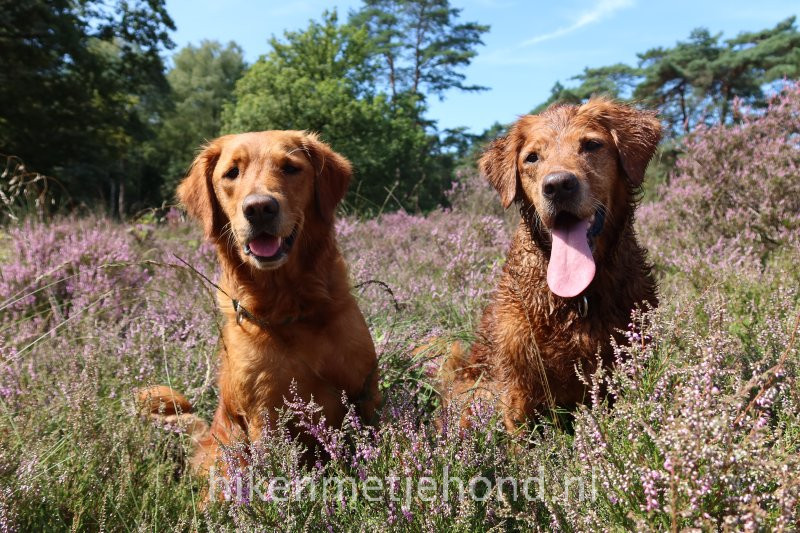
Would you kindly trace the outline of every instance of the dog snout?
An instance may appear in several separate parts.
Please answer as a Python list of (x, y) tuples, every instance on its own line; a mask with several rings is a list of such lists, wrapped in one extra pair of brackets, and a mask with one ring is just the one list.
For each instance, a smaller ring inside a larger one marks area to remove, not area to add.
[(579, 191), (579, 181), (576, 175), (569, 172), (563, 171), (549, 174), (544, 178), (542, 186), (542, 193), (545, 199), (555, 203), (561, 203), (568, 202), (574, 199)]
[(261, 226), (274, 223), (279, 213), (280, 207), (277, 199), (271, 195), (257, 194), (251, 194), (244, 198), (242, 205), (243, 214), (248, 222), (255, 226)]

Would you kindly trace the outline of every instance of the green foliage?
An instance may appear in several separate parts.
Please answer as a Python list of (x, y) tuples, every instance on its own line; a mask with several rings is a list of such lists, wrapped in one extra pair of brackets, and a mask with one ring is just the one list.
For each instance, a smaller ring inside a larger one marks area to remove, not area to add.
[(640, 54), (638, 65), (634, 67), (621, 63), (605, 67), (585, 69), (583, 73), (572, 78), (579, 84), (570, 88), (556, 82), (549, 99), (533, 111), (538, 112), (555, 103), (575, 104), (585, 101), (593, 95), (602, 95), (635, 102), (657, 109), (674, 134), (686, 134), (699, 124), (729, 123), (736, 118), (732, 114), (733, 101), (760, 106), (765, 104), (764, 86), (784, 78), (795, 79), (800, 73), (800, 34), (797, 30), (793, 16), (771, 28), (751, 33), (745, 32), (732, 39), (721, 41), (721, 34), (712, 35), (707, 29), (699, 28), (692, 31), (687, 41), (680, 41), (673, 47), (657, 47)]
[[(209, 42), (187, 47), (174, 56), (174, 67), (165, 75), (161, 52), (172, 47), (167, 31), (175, 28), (161, 0), (118, 0), (108, 3), (97, 0), (24, 0), (4, 3), (4, 21), (0, 36), (0, 153), (23, 163), (27, 171), (56, 178), (61, 185), (56, 204), (105, 204), (110, 214), (123, 214), (168, 200), (202, 142), (225, 131), (292, 128), (317, 131), (354, 162), (357, 174), (348, 206), (361, 213), (379, 212), (387, 208), (428, 209), (443, 201), (455, 158), (473, 139), (462, 130), (437, 132), (435, 123), (425, 118), (427, 94), (442, 96), (449, 89), (476, 90), (481, 88), (465, 85), (461, 69), (471, 61), (487, 27), (458, 21), (460, 10), (451, 8), (448, 0), (369, 1), (353, 16), (353, 24), (339, 24), (335, 14), (327, 14), (304, 30), (287, 32), (284, 39), (271, 38), (269, 51), (236, 87), (246, 68), (238, 45)], [(387, 80), (387, 63), (398, 67)]]
[(681, 129), (684, 133), (689, 131), (692, 125), (691, 118), (701, 112), (705, 93), (700, 90), (700, 86), (708, 86), (712, 77), (710, 67), (711, 63), (718, 58), (720, 51), (718, 45), (719, 35), (713, 36), (705, 29), (696, 29), (691, 34), (688, 42), (680, 42), (672, 49), (656, 48), (639, 55), (644, 80), (635, 90), (634, 95), (649, 104), (658, 107), (662, 116), (675, 128)]
[(178, 182), (185, 174), (198, 147), (204, 142), (218, 136), (221, 129), (221, 117), (223, 105), (231, 101), (236, 81), (243, 75), (246, 66), (241, 48), (232, 42), (223, 47), (220, 43), (213, 41), (204, 41), (198, 46), (188, 45), (173, 56), (174, 67), (166, 74), (172, 91), (174, 107), (165, 117), (158, 133), (157, 143), (165, 161), (163, 168), (165, 173), (161, 192), (166, 199), (171, 198)]
[(467, 66), (476, 55), (475, 46), (482, 44), (481, 35), (489, 30), (489, 26), (471, 22), (458, 24), (457, 20), (462, 10), (451, 8), (449, 0), (365, 0), (363, 8), (351, 16), (351, 24), (366, 27), (379, 55), (378, 64), (383, 80), (387, 85), (393, 98), (406, 92), (424, 99), (424, 89), (442, 98), (445, 92), (454, 88), (470, 91), (485, 90), (484, 87), (463, 84), (465, 77), (458, 69)]
[(734, 98), (739, 98), (748, 103), (757, 103), (763, 106), (763, 94), (760, 88), (763, 84), (786, 78), (793, 79), (800, 77), (800, 35), (795, 25), (796, 17), (793, 16), (779, 23), (773, 28), (751, 33), (743, 33), (733, 39), (726, 41), (724, 51), (712, 65), (713, 79), (710, 94), (717, 109), (717, 116), (720, 123), (725, 123), (730, 111), (730, 104)]
[[(657, 200), (662, 185), (669, 183), (669, 176), (683, 150), (682, 137), (698, 125), (730, 124), (741, 121), (741, 114), (734, 112), (734, 102), (760, 108), (767, 105), (764, 87), (779, 85), (782, 79), (796, 79), (800, 74), (800, 34), (795, 25), (795, 17), (790, 17), (771, 28), (756, 32), (745, 32), (730, 40), (721, 41), (721, 34), (713, 35), (703, 27), (692, 31), (687, 41), (680, 41), (673, 47), (657, 47), (640, 54), (637, 67), (621, 63), (597, 68), (585, 68), (582, 73), (571, 78), (577, 85), (566, 86), (559, 82), (552, 87), (550, 98), (530, 111), (537, 114), (553, 104), (579, 104), (596, 95), (609, 97), (658, 110), (661, 118), (667, 125), (666, 136), (648, 169), (644, 192), (644, 200)], [(496, 123), (477, 137), (459, 161), (459, 166), (473, 168), (483, 146), (507, 127)]]
[(151, 121), (166, 104), (167, 86), (159, 51), (172, 46), (167, 31), (175, 28), (161, 0), (101, 2), (85, 0), (23, 0), (3, 3), (4, 21), (0, 33), (0, 150), (23, 159), (32, 170), (58, 177), (77, 200), (104, 198), (113, 200), (113, 211), (125, 211), (126, 194), (142, 200), (150, 199), (159, 177), (146, 160), (146, 140), (152, 137)]
[(539, 113), (552, 104), (579, 104), (594, 95), (601, 95), (617, 99), (624, 99), (628, 97), (635, 86), (638, 75), (638, 70), (622, 63), (618, 63), (610, 66), (597, 68), (585, 68), (583, 73), (570, 78), (581, 82), (577, 87), (567, 88), (558, 81), (551, 90), (551, 95), (548, 100), (535, 108), (531, 113)]
[[(300, 129), (316, 131), (336, 150), (348, 157), (356, 168), (348, 199), (350, 209), (363, 214), (401, 208), (412, 210), (429, 209), (443, 200), (443, 193), (450, 177), (451, 157), (443, 151), (443, 142), (427, 129), (422, 115), (424, 106), (420, 95), (412, 91), (398, 92), (391, 97), (376, 89), (381, 71), (378, 59), (384, 48), (362, 25), (340, 24), (336, 12), (329, 12), (318, 22), (313, 20), (305, 30), (285, 33), (283, 41), (273, 37), (270, 41), (271, 51), (252, 66), (235, 87), (235, 103), (226, 105), (223, 115), (223, 129), (227, 132), (270, 129)], [(445, 69), (449, 74), (436, 75), (442, 91), (445, 76), (454, 76), (454, 63)]]

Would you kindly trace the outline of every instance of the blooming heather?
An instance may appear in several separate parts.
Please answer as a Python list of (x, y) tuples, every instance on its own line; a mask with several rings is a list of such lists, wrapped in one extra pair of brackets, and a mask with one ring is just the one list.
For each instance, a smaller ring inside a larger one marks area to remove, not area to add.
[[(338, 237), (379, 355), (384, 404), (378, 426), (368, 427), (351, 412), (340, 429), (326, 426), (317, 405), (290, 394), (281, 417), (255, 444), (238, 443), (226, 449), (224, 471), (214, 478), (224, 501), (199, 505), (210, 484), (185, 470), (192, 441), (183, 432), (154, 426), (137, 418), (130, 391), (143, 384), (168, 383), (187, 393), (201, 416), (210, 419), (217, 400), (213, 382), (218, 340), (218, 317), (211, 287), (177, 257), (211, 278), (215, 276), (214, 250), (176, 212), (126, 225), (99, 218), (65, 218), (50, 224), (28, 223), (0, 230), (0, 531), (55, 529), (172, 529), (476, 531), (490, 528), (516, 530), (794, 530), (800, 521), (800, 388), (796, 382), (800, 356), (800, 246), (797, 241), (800, 182), (797, 171), (798, 87), (790, 86), (765, 112), (748, 114), (742, 124), (728, 129), (703, 129), (693, 133), (671, 183), (656, 203), (642, 206), (639, 224), (661, 277), (661, 308), (634, 313), (612, 370), (599, 369), (588, 383), (587, 404), (570, 413), (548, 413), (519, 434), (507, 435), (492, 405), (475, 405), (469, 430), (458, 425), (459, 413), (441, 411), (436, 386), (438, 350), (413, 350), (432, 336), (445, 343), (456, 337), (467, 342), (502, 265), (513, 219), (497, 210), (493, 192), (466, 171), (451, 192), (451, 208), (427, 214), (389, 213), (372, 220), (345, 218), (337, 223)], [(310, 491), (338, 481), (345, 485), (310, 498)], [(306, 438), (297, 440), (290, 428), (303, 428)]]
[(767, 110), (739, 110), (743, 120), (735, 126), (699, 127), (686, 140), (685, 153), (679, 160), (671, 180), (661, 191), (662, 200), (641, 206), (638, 217), (642, 224), (645, 243), (660, 263), (686, 271), (697, 267), (698, 263), (714, 267), (734, 266), (752, 267), (754, 261), (760, 263), (771, 253), (789, 246), (797, 246), (800, 236), (800, 149), (797, 136), (800, 129), (800, 83), (789, 85), (770, 102)]
[[(502, 220), (490, 215), (477, 215), (454, 211), (440, 211), (427, 216), (411, 215), (401, 212), (383, 215), (375, 219), (359, 222), (348, 219), (340, 220), (337, 226), (340, 243), (350, 266), (351, 276), (355, 284), (370, 280), (381, 280), (389, 286), (398, 302), (416, 309), (425, 309), (434, 314), (454, 305), (471, 312), (484, 305), (503, 260), (505, 250), (509, 241), (507, 231)], [(390, 309), (393, 303), (389, 294), (380, 295), (381, 286), (371, 286), (370, 293), (380, 305), (369, 310)]]

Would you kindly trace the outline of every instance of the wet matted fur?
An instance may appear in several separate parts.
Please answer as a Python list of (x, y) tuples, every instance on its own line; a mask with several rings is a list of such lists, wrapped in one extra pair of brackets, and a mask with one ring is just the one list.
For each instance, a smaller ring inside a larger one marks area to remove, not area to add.
[[(444, 378), (450, 401), (466, 402), (478, 397), (500, 406), (507, 428), (514, 429), (547, 407), (571, 407), (585, 400), (586, 388), (575, 369), (580, 366), (586, 376), (596, 368), (597, 354), (606, 365), (612, 360), (611, 337), (622, 343), (632, 310), (643, 303), (657, 306), (656, 286), (644, 251), (637, 241), (633, 225), (638, 195), (647, 165), (661, 137), (661, 126), (654, 114), (600, 98), (579, 106), (555, 106), (538, 115), (520, 117), (506, 136), (493, 141), (480, 160), (480, 170), (498, 192), (505, 208), (517, 202), (522, 216), (510, 248), (497, 289), (481, 320), (475, 343), (467, 354), (456, 348), (445, 366)], [(567, 235), (560, 224), (586, 231), (587, 258), (559, 243), (559, 260), (579, 263), (574, 272), (559, 272), (557, 264), (550, 268), (554, 232)], [(568, 188), (567, 200), (557, 199), (548, 183), (555, 183)], [(556, 296), (554, 290), (570, 296)]]

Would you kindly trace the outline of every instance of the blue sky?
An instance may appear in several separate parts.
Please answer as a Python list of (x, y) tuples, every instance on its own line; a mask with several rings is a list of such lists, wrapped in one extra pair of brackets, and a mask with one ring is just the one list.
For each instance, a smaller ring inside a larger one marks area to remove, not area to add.
[[(636, 53), (658, 46), (672, 46), (676, 41), (686, 39), (692, 29), (701, 26), (730, 38), (740, 32), (764, 29), (800, 11), (797, 0), (670, 0), (657, 2), (644, 0), (563, 0), (559, 2), (512, 0), (451, 0), (451, 5), (462, 9), (462, 20), (491, 25), (477, 58), (465, 71), (467, 83), (490, 87), (488, 91), (473, 93), (449, 92), (443, 101), (431, 98), (429, 115), (443, 128), (466, 126), (477, 134), (495, 122), (507, 123), (546, 100), (555, 81), (564, 82), (587, 67), (596, 67), (621, 62), (636, 64)], [(167, 0), (167, 7), (177, 26), (172, 38), (179, 47), (206, 39), (237, 42), (244, 48), (246, 59), (251, 63), (268, 50), (267, 37), (306, 26), (309, 19), (316, 19), (326, 9), (336, 8), (341, 15), (359, 7), (361, 0), (326, 2), (318, 0), (283, 1), (263, 0)]]

